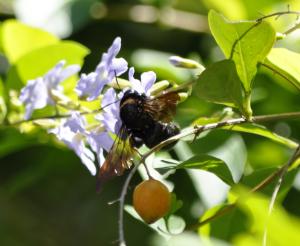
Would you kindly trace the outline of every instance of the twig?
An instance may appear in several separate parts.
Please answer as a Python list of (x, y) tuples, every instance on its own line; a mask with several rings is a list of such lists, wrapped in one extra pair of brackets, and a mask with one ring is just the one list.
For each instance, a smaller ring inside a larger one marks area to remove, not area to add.
[[(8, 123), (0, 125), (1, 126), (9, 127), (12, 126), (16, 126), (20, 124), (25, 123), (31, 122), (39, 120), (55, 119), (59, 119), (68, 118), (72, 116), (71, 114), (64, 114), (62, 115), (58, 114), (54, 114), (56, 115), (43, 117), (28, 119), (30, 120), (22, 120), (10, 123)], [(118, 100), (108, 104), (98, 109), (90, 111), (79, 112), (80, 116), (81, 115), (95, 114), (100, 112), (105, 108), (119, 101), (119, 98)]]
[[(300, 145), (298, 145), (298, 147), (295, 151), (293, 155), (285, 165), (281, 169), (281, 171), (278, 176), (278, 180), (273, 192), (272, 195), (269, 206), (268, 213), (268, 218), (270, 216), (274, 207), (275, 202), (282, 183), (287, 172), (290, 166), (297, 160), (300, 155)], [(263, 246), (265, 246), (267, 242), (267, 238), (268, 230), (267, 226), (268, 222), (268, 219), (267, 220), (265, 226), (265, 228), (263, 238)]]
[[(231, 119), (215, 123), (199, 126), (196, 127), (172, 137), (160, 143), (151, 149), (141, 157), (139, 161), (131, 171), (127, 177), (122, 189), (120, 197), (119, 216), (119, 238), (120, 246), (125, 246), (126, 244), (124, 236), (123, 219), (124, 221), (124, 206), (125, 198), (129, 184), (133, 176), (137, 170), (140, 164), (141, 164), (153, 153), (170, 144), (190, 135), (197, 135), (202, 132), (213, 129), (220, 128), (225, 126), (236, 125), (249, 122), (243, 118), (238, 118), (236, 119)], [(252, 119), (253, 122), (261, 122), (277, 120), (283, 119), (287, 119), (300, 117), (300, 112), (290, 112), (290, 113), (267, 115), (255, 116)], [(232, 210), (236, 205), (232, 204), (225, 209), (221, 210), (220, 214), (216, 213), (213, 218), (209, 218), (202, 222), (199, 222), (203, 225), (214, 219), (223, 215)], [(251, 191), (255, 191), (261, 189), (271, 182), (273, 179), (279, 175), (279, 173), (270, 177), (272, 178), (267, 178), (258, 185)], [(264, 181), (268, 179), (268, 182)]]
[(123, 222), (124, 220), (124, 208), (125, 198), (129, 184), (133, 176), (137, 170), (139, 166), (142, 162), (137, 163), (128, 175), (122, 188), (122, 189), (119, 201), (120, 201), (119, 208), (119, 245), (122, 246), (126, 246), (126, 242), (125, 242)]
[(286, 11), (281, 11), (266, 15), (263, 16), (255, 20), (258, 22), (261, 22), (262, 20), (273, 17), (277, 17), (288, 14), (293, 14), (299, 16), (300, 14), (300, 12), (296, 11), (290, 11), (289, 9)]

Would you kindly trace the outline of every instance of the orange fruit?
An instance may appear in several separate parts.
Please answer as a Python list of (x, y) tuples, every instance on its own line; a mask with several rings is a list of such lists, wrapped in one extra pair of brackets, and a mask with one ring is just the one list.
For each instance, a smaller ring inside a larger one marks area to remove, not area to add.
[(133, 205), (135, 209), (140, 216), (146, 223), (150, 224), (161, 218), (167, 214), (170, 208), (171, 202), (171, 194), (165, 185), (159, 181), (154, 179), (150, 179), (143, 182), (136, 186), (133, 195)]

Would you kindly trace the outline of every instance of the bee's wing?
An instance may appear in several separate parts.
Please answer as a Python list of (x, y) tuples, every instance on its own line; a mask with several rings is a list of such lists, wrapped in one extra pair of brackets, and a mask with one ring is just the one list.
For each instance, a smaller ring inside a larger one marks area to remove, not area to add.
[(194, 81), (190, 81), (190, 82), (185, 83), (178, 86), (177, 87), (168, 89), (162, 92), (153, 98), (147, 99), (145, 104), (144, 106), (144, 110), (146, 111), (156, 120), (163, 121), (161, 122), (167, 123), (171, 121), (176, 112), (177, 103), (179, 102), (180, 98), (179, 94), (178, 93), (183, 90), (189, 88), (190, 91), (191, 89), (192, 84), (193, 86)]
[(135, 153), (135, 151), (131, 144), (130, 145), (129, 137), (124, 126), (122, 126), (119, 133), (106, 157), (106, 159), (100, 168), (97, 177), (97, 183), (96, 188), (99, 193), (102, 190), (103, 184), (112, 178), (116, 176), (120, 176), (123, 174), (124, 170), (130, 168), (131, 159)]
[(144, 110), (146, 111), (156, 120), (164, 122), (170, 122), (175, 114), (176, 112), (176, 108), (177, 104), (180, 99), (178, 93), (174, 91), (170, 91), (170, 92), (165, 93), (153, 98), (147, 99), (145, 104), (144, 106)]

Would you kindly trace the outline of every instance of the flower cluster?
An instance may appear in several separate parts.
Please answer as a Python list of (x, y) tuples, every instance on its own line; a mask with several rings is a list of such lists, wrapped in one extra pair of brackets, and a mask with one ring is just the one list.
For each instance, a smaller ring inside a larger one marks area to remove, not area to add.
[[(63, 142), (74, 151), (91, 173), (92, 175), (96, 174), (95, 160), (101, 166), (104, 161), (103, 151), (109, 152), (114, 142), (113, 135), (117, 135), (121, 127), (121, 122), (119, 114), (119, 106), (122, 96), (127, 88), (117, 92), (114, 88), (104, 88), (114, 79), (128, 71), (128, 78), (132, 89), (149, 96), (151, 88), (156, 80), (156, 75), (153, 71), (142, 73), (140, 81), (134, 77), (134, 68), (132, 67), (128, 70), (128, 62), (123, 58), (116, 58), (121, 48), (121, 40), (118, 36), (113, 42), (107, 52), (102, 55), (101, 60), (94, 71), (88, 74), (81, 74), (80, 78), (76, 86), (75, 91), (80, 99), (90, 101), (99, 99), (99, 95), (103, 95), (101, 102), (102, 111), (94, 117), (97, 122), (96, 127), (89, 127), (87, 121), (82, 113), (73, 109), (68, 118), (62, 119), (57, 127), (49, 130), (49, 133), (55, 134), (58, 139)], [(64, 68), (65, 61), (61, 61), (42, 77), (28, 81), (27, 85), (22, 89), (19, 99), (25, 106), (25, 120), (30, 119), (34, 110), (43, 108), (47, 105), (56, 105), (56, 100), (55, 96), (57, 92), (63, 93), (63, 89), (60, 83), (69, 77), (77, 73), (81, 68), (77, 65), (71, 65)]]

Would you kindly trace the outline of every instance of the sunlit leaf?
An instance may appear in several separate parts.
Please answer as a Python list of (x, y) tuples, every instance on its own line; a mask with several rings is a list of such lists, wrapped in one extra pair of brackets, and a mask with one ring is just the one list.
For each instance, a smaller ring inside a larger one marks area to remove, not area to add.
[(176, 166), (177, 169), (183, 169), (181, 168), (190, 169), (198, 169), (206, 171), (213, 173), (221, 179), (226, 183), (230, 185), (234, 184), (234, 182), (230, 171), (225, 162), (215, 157), (203, 154), (201, 155), (196, 155), (185, 161)]
[(227, 58), (231, 58), (234, 60), (238, 74), (243, 84), (246, 93), (251, 92), (252, 81), (257, 71), (257, 64), (262, 61), (263, 61), (271, 49), (275, 41), (275, 31), (269, 23), (263, 21), (261, 22), (251, 21), (235, 22), (229, 21), (224, 17), (213, 10), (211, 10), (208, 17), (211, 31), (218, 44)]
[[(238, 200), (238, 206), (247, 216), (250, 220), (250, 226), (248, 234), (248, 238), (250, 236), (255, 240), (257, 245), (261, 245), (263, 241), (263, 236), (267, 228), (267, 235), (266, 239), (267, 245), (285, 245), (289, 242), (300, 242), (300, 236), (299, 232), (300, 222), (299, 218), (294, 217), (290, 215), (282, 208), (276, 203), (275, 206), (270, 215), (269, 210), (270, 199), (264, 196), (254, 193), (249, 194), (247, 190), (242, 189), (240, 190), (236, 190), (236, 192), (240, 198)], [(239, 237), (234, 241), (234, 245), (244, 245), (243, 238)]]
[(3, 83), (0, 77), (0, 123), (2, 122), (6, 115), (7, 111), (7, 109), (5, 99), (5, 91)]
[(250, 123), (246, 123), (244, 124), (237, 125), (231, 126), (227, 126), (221, 127), (224, 129), (241, 132), (244, 132), (259, 135), (270, 139), (274, 141), (285, 145), (292, 148), (296, 148), (298, 145), (297, 143), (287, 138), (281, 136), (275, 133), (274, 133), (263, 126), (261, 125)]
[(195, 93), (200, 97), (207, 100), (212, 102), (226, 105), (232, 107), (236, 107), (243, 111), (243, 106), (242, 89), (240, 80), (237, 74), (235, 66), (233, 61), (229, 60), (225, 60), (215, 63), (210, 66), (200, 75), (194, 88)]
[(19, 58), (28, 53), (36, 49), (53, 44), (59, 42), (59, 39), (53, 35), (47, 32), (37, 28), (31, 27), (15, 20), (8, 20), (3, 23), (2, 32), (2, 41), (3, 49), (5, 54), (8, 58), (11, 63), (15, 63)]
[[(84, 46), (78, 43), (71, 41), (63, 41), (56, 44), (51, 45), (38, 49), (36, 49), (17, 60), (15, 65), (10, 69), (7, 81), (8, 88), (19, 89), (24, 86), (27, 82), (27, 80), (36, 78), (43, 75), (61, 60), (66, 60), (68, 65), (73, 64), (77, 64), (81, 65), (83, 63), (83, 59), (90, 51)], [(72, 83), (67, 83), (64, 90), (73, 90), (75, 81)]]
[(284, 48), (273, 48), (269, 54), (268, 53), (266, 64), (271, 67), (274, 71), (276, 71), (281, 74), (286, 78), (282, 81), (288, 82), (295, 86), (296, 88), (300, 90), (300, 54), (289, 50)]

